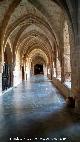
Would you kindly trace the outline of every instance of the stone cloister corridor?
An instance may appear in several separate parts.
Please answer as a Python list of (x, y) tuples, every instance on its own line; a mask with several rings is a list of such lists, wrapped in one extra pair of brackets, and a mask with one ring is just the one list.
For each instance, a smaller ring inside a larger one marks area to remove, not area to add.
[[(80, 138), (79, 133), (80, 135), (80, 0), (0, 0), (0, 123), (0, 142), (15, 141), (60, 141), (79, 142)], [(25, 137), (28, 139), (22, 139), (18, 140), (18, 137)], [(36, 139), (42, 137), (45, 139)], [(16, 139), (12, 139), (13, 136)], [(53, 137), (53, 139), (48, 139)]]
[(44, 141), (54, 141), (59, 141), (63, 141), (63, 138), (67, 138), (64, 141), (69, 142), (73, 141), (78, 142), (80, 138), (80, 117), (71, 109), (66, 107), (66, 103), (64, 99), (59, 92), (52, 84), (50, 80), (42, 75), (39, 75), (32, 77), (30, 81), (26, 82), (25, 81), (16, 88), (15, 88), (4, 95), (0, 97), (0, 141), (2, 142), (15, 141), (16, 137), (17, 141), (21, 141), (20, 139), (22, 139), (22, 141), (29, 141), (35, 142)]

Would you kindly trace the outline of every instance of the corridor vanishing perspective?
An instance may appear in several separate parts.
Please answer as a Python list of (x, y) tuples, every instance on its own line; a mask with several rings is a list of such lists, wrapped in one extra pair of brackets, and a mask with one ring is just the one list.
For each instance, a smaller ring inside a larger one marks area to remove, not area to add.
[(80, 118), (79, 116), (78, 118), (76, 113), (74, 114), (73, 110), (66, 108), (66, 103), (64, 99), (60, 94), (58, 90), (52, 85), (51, 81), (42, 75), (38, 76), (36, 76), (32, 77), (30, 81), (26, 82), (21, 83), (23, 84), (18, 85), (18, 87), (13, 89), (8, 93), (2, 96), (0, 96), (0, 141), (3, 142), (15, 141), (16, 138), (18, 142), (20, 138), (24, 141), (31, 141), (29, 140), (30, 138), (32, 142), (37, 142), (45, 140), (46, 141), (54, 141), (62, 139), (62, 142), (64, 138), (66, 142), (71, 142), (73, 141), (78, 142), (80, 138)]
[(0, 0), (0, 142), (19, 141), (33, 141), (31, 142), (40, 141), (53, 141), (80, 142), (80, 85), (80, 0)]

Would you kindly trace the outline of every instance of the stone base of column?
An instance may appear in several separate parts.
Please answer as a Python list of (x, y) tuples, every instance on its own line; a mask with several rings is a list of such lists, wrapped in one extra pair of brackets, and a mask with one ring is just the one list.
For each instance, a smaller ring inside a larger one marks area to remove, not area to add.
[(80, 100), (76, 100), (75, 103), (75, 107), (76, 111), (79, 111), (80, 113)]
[(75, 101), (75, 112), (79, 112), (80, 114), (80, 89), (76, 88), (75, 88), (72, 90), (74, 95)]

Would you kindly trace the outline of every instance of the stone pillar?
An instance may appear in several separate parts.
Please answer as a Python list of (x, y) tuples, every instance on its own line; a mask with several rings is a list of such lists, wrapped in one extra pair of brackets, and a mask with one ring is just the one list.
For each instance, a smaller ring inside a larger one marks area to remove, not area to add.
[[(59, 44), (60, 48), (59, 46), (60, 50), (60, 56), (59, 54), (60, 58), (61, 68), (61, 82), (63, 83), (65, 81), (64, 68), (64, 40), (63, 42), (64, 38), (63, 40), (63, 34), (61, 32), (61, 37), (62, 37), (60, 41), (60, 46)], [(62, 28), (62, 30), (63, 30), (63, 29)]]
[(54, 64), (53, 68), (54, 72), (53, 76), (56, 77), (57, 73), (56, 63), (56, 59), (54, 60)]
[(64, 70), (64, 57), (62, 53), (61, 58), (61, 82), (63, 83), (65, 81)]
[(51, 79), (52, 81), (53, 73), (53, 62), (51, 62), (50, 69)]
[(22, 71), (16, 66), (14, 71), (13, 72), (14, 79), (13, 80), (13, 85), (14, 87), (21, 83), (22, 81)]
[(80, 49), (78, 48), (77, 47), (75, 51), (73, 51), (72, 56), (73, 57), (72, 62), (72, 74), (71, 78), (72, 82), (72, 87), (71, 91), (73, 96), (75, 99), (76, 103), (75, 103), (77, 108), (79, 108), (80, 110)]
[(48, 64), (47, 69), (47, 75), (50, 80), (51, 78), (51, 73), (50, 68), (50, 64)]
[(26, 59), (24, 58), (23, 62), (24, 74), (24, 81), (28, 80), (27, 79), (26, 72)]
[(47, 76), (47, 66), (45, 65), (43, 65), (44, 76)]
[(57, 70), (57, 59), (56, 57), (56, 62), (55, 66), (56, 70), (56, 79), (58, 77)]
[(77, 25), (77, 30), (75, 36), (75, 47), (73, 48), (71, 56), (72, 61), (71, 65), (72, 63), (71, 71), (72, 69), (72, 77), (71, 75), (72, 83), (72, 87), (71, 91), (73, 96), (75, 99), (75, 106), (80, 113), (80, 1), (78, 0), (78, 4), (77, 15), (77, 23), (76, 27)]
[(0, 96), (2, 93), (2, 66), (3, 68), (1, 61), (0, 63)]
[(3, 55), (2, 48), (0, 51), (0, 95), (2, 95), (2, 79), (3, 67), (3, 58), (5, 58), (1, 55)]
[(13, 87), (15, 87), (22, 82), (22, 71), (20, 63), (20, 60), (18, 56), (14, 61), (13, 65), (14, 64), (13, 78)]
[(47, 65), (47, 78), (48, 76), (48, 63)]
[(50, 64), (48, 66), (47, 75), (50, 80), (52, 80), (52, 78), (53, 72), (52, 74), (53, 70), (53, 65), (51, 61)]
[(32, 75), (34, 75), (34, 64), (32, 64)]
[(30, 75), (31, 67), (31, 62), (29, 58), (27, 58), (26, 67), (27, 80), (30, 80), (31, 74)]

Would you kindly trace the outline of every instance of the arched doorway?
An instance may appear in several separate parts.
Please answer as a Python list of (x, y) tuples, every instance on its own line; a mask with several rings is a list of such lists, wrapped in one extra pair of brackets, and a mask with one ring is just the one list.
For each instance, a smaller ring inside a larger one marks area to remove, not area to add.
[(43, 74), (43, 64), (36, 64), (34, 67), (34, 75), (41, 74)]
[(2, 77), (2, 89), (3, 91), (8, 89), (9, 88), (13, 85), (13, 76), (12, 63), (12, 53), (8, 43), (7, 43), (4, 53), (4, 63)]

